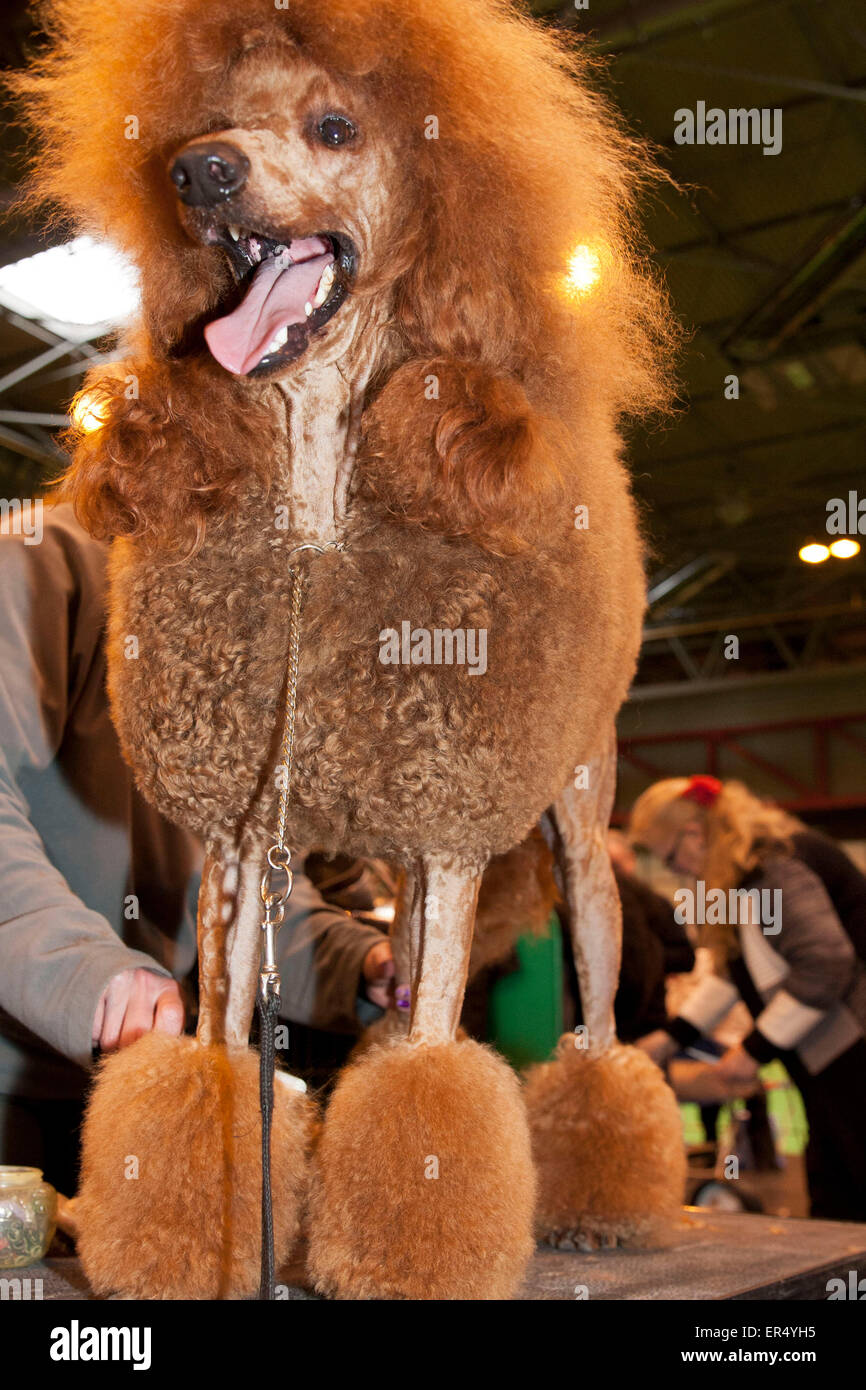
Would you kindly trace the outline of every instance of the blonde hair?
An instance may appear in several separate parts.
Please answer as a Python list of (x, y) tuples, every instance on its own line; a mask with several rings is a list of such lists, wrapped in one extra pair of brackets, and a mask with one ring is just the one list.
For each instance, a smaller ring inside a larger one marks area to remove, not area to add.
[(791, 854), (793, 833), (803, 828), (801, 823), (773, 803), (759, 799), (739, 781), (725, 781), (713, 804), (705, 805), (684, 795), (691, 783), (690, 777), (663, 779), (648, 788), (636, 801), (629, 821), (629, 836), (633, 842), (651, 847), (658, 837), (682, 830), (687, 823), (697, 820), (704, 825), (707, 841), (707, 858), (703, 877), (708, 887), (726, 890), (737, 885), (744, 876), (773, 854)]

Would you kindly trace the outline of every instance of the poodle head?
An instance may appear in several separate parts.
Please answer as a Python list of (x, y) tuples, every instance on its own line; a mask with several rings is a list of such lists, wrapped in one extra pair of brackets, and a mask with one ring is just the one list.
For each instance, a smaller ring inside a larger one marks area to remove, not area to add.
[[(138, 267), (144, 328), (150, 356), (170, 362), (199, 358), (221, 373), (252, 381), (292, 372), (300, 361), (344, 359), (367, 325), (385, 319), (394, 287), (410, 261), (410, 210), (419, 193), (409, 163), (413, 131), (395, 112), (394, 61), (375, 64), (357, 45), (358, 17), (344, 0), (336, 0), (325, 15), (308, 0), (206, 0), (142, 0), (133, 10), (101, 0), (44, 0), (41, 10), (50, 43), (28, 72), (13, 82), (42, 140), (31, 186), (34, 201), (53, 206), (77, 228), (116, 243)], [(376, 8), (386, 34), (395, 5), (381, 0)]]
[[(195, 135), (170, 154), (165, 168), (180, 226), (190, 240), (210, 253), (208, 273), (219, 287), (219, 304), (184, 329), (197, 347), (199, 327), (208, 351), (222, 368), (238, 377), (262, 378), (290, 373), (302, 359), (347, 361), (371, 320), (379, 323), (400, 264), (393, 251), (403, 240), (398, 144), (383, 122), (383, 113), (364, 91), (332, 75), (284, 38), (242, 49), (231, 64), (218, 95), (230, 125)], [(225, 263), (229, 273), (224, 290), (218, 276)]]
[[(359, 472), (383, 509), (400, 518), (502, 550), (516, 547), (550, 514), (552, 493), (590, 458), (617, 452), (617, 420), (667, 403), (674, 329), (665, 298), (634, 231), (637, 193), (657, 170), (594, 89), (590, 61), (567, 37), (522, 17), (508, 0), (138, 0), (45, 0), (48, 48), (18, 85), (41, 137), (33, 193), (61, 207), (80, 229), (110, 238), (138, 264), (150, 399), (161, 399), (140, 426), (147, 439), (122, 480), (126, 511), (108, 529), (141, 530), (143, 512), (166, 513), (158, 486), (141, 480), (160, 412), (170, 424), (186, 411), (190, 433), (209, 434), (178, 487), (187, 511), (228, 504), (249, 442), (233, 438), (219, 449), (219, 425), (244, 413), (253, 439), (260, 432), (254, 413), (271, 383), (327, 361), (368, 387)], [(131, 447), (127, 436), (93, 456), (92, 487), (99, 486), (100, 459), (112, 453), (113, 488)], [(140, 403), (112, 408), (128, 422), (145, 408), (144, 384)]]

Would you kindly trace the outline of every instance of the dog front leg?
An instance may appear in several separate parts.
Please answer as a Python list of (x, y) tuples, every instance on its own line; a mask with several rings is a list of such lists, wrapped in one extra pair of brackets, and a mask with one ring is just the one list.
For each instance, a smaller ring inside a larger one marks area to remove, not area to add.
[[(78, 1204), (79, 1252), (93, 1292), (145, 1299), (208, 1299), (251, 1296), (258, 1287), (260, 1268), (261, 1131), (259, 1113), (259, 1058), (247, 1045), (258, 964), (257, 857), (240, 858), (213, 847), (205, 858), (198, 912), (200, 1004), (197, 1036), (175, 1038), (151, 1033), (104, 1061), (88, 1105), (83, 1137), (81, 1190)], [(312, 1109), (307, 1097), (279, 1085), (275, 1091), (272, 1137), (272, 1183), (275, 1247), (278, 1261), (287, 1259), (297, 1236), (306, 1190)]]
[(465, 990), (481, 873), (435, 856), (423, 860), (423, 876), (419, 894), (418, 928), (410, 937), (410, 972), (412, 987), (409, 1041), (415, 1045), (449, 1043), (456, 1037)]
[(263, 907), (260, 888), (263, 870), (266, 866), (266, 851), (263, 844), (252, 842), (243, 844), (232, 862), (232, 876), (236, 884), (226, 943), (226, 968), (225, 1043), (230, 1048), (247, 1048), (259, 982), (262, 940), (261, 922)]
[(332, 1098), (317, 1151), (311, 1208), (310, 1267), (318, 1289), (341, 1298), (496, 1299), (514, 1296), (533, 1248), (532, 1225), (535, 1186), (527, 1121), (517, 1077), (500, 1057), (474, 1041), (457, 1039), (481, 869), (432, 856), (424, 859), (415, 912), (408, 915), (409, 976), (414, 986), (409, 1037), (369, 1049), (344, 1071)]

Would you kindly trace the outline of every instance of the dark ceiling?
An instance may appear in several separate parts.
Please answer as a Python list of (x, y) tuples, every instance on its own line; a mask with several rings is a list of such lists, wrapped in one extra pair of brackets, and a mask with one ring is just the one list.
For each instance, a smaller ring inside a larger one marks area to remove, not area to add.
[[(866, 660), (866, 617), (860, 606), (866, 558), (806, 566), (796, 556), (804, 540), (825, 534), (826, 502), (854, 490), (863, 495), (866, 350), (866, 14), (846, 0), (636, 0), (591, 0), (587, 9), (539, 0), (533, 8), (549, 22), (584, 31), (610, 61), (604, 82), (635, 130), (657, 144), (682, 193), (667, 187), (646, 209), (646, 227), (680, 316), (692, 334), (681, 368), (683, 404), (673, 425), (632, 438), (630, 456), (654, 551), (653, 603), (640, 680), (653, 684), (725, 674), (720, 645), (726, 633), (741, 634), (740, 672)], [(54, 469), (52, 417), (65, 408), (91, 345), (0, 389), (0, 485), (6, 496), (25, 495)], [(782, 152), (766, 156), (758, 145), (675, 144), (675, 111), (700, 103), (719, 108), (781, 108)], [(38, 342), (8, 315), (0, 325), (0, 377), (53, 346), (50, 334)], [(6, 0), (0, 27), (0, 56), (5, 66), (19, 66), (33, 37), (24, 4)], [(14, 124), (7, 123), (0, 149), (0, 198), (5, 207), (21, 174), (23, 141)], [(38, 229), (7, 217), (0, 225), (0, 265), (38, 249)], [(736, 374), (740, 399), (725, 399), (725, 379)], [(17, 412), (40, 412), (43, 423), (10, 419)]]

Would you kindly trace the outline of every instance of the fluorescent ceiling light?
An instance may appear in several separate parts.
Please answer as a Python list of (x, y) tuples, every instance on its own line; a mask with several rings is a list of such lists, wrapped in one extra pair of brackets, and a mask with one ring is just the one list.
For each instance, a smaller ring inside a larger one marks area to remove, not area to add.
[(0, 304), (22, 316), (36, 320), (64, 338), (79, 342), (96, 337), (130, 318), (139, 306), (139, 294), (136, 273), (130, 263), (110, 246), (87, 237), (79, 237), (68, 243), (52, 248), (0, 269)]

